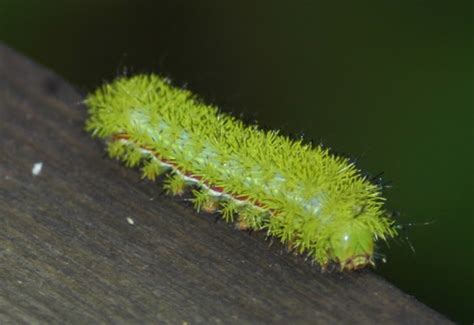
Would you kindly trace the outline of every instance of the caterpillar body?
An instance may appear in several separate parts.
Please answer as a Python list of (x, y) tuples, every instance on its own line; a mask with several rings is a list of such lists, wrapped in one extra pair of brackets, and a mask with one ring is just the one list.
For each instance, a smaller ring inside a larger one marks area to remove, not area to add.
[(159, 174), (166, 174), (165, 188), (169, 193), (180, 195), (188, 185), (193, 188), (193, 203), (197, 210), (219, 211), (227, 222), (236, 222), (240, 229), (264, 230), (270, 236), (274, 236), (297, 252), (307, 254), (324, 268), (330, 263), (338, 263), (341, 270), (354, 270), (373, 264), (374, 243), (380, 239), (385, 240), (396, 235), (394, 223), (384, 209), (380, 187), (364, 178), (359, 170), (347, 159), (331, 154), (328, 149), (291, 139), (274, 131), (262, 131), (255, 125), (247, 125), (232, 116), (222, 113), (215, 107), (204, 103), (189, 91), (173, 87), (167, 79), (154, 75), (140, 75), (131, 77), (123, 77), (103, 86), (88, 96), (85, 100), (89, 113), (85, 128), (94, 136), (106, 139), (108, 154), (125, 162), (130, 167), (140, 166), (144, 177), (154, 181)]

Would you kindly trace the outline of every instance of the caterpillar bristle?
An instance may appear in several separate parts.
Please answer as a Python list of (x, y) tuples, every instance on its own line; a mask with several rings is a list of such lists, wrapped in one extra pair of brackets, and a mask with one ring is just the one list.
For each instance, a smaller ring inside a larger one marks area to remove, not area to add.
[(218, 211), (222, 214), (222, 218), (227, 222), (234, 222), (235, 216), (237, 212), (237, 204), (233, 201), (235, 200), (227, 200), (229, 201), (224, 201), (220, 203), (221, 209)]
[(202, 190), (192, 190), (192, 195), (193, 193), (194, 197), (192, 200), (194, 207), (197, 211), (198, 212), (203, 211), (209, 213), (215, 213), (218, 209), (219, 206), (218, 199), (213, 196), (210, 192), (204, 189), (200, 189)]
[(151, 180), (152, 181), (156, 181), (157, 177), (162, 175), (167, 172), (168, 169), (154, 159), (150, 159), (145, 162), (144, 163), (141, 169), (142, 173), (142, 178), (146, 178)]
[(186, 184), (185, 179), (180, 175), (175, 173), (173, 174), (167, 174), (164, 182), (163, 187), (167, 194), (172, 195), (180, 196), (184, 194), (186, 186)]

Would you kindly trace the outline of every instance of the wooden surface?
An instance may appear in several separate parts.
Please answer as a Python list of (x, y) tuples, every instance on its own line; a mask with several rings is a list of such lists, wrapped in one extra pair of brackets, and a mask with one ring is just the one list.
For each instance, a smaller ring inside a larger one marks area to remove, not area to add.
[[(370, 271), (363, 271), (350, 274), (322, 273), (301, 258), (288, 253), (278, 244), (270, 246), (262, 235), (241, 232), (209, 215), (197, 214), (187, 202), (161, 195), (161, 186), (140, 179), (138, 171), (128, 169), (105, 157), (102, 145), (83, 131), (83, 124), (86, 114), (80, 95), (68, 84), (50, 72), (0, 44), (0, 322), (81, 323), (161, 323), (184, 324), (209, 323), (449, 323), (447, 319), (403, 293)], [(42, 172), (37, 176), (32, 175), (32, 166), (38, 162), (43, 162)], [(133, 226), (126, 218), (134, 219)]]

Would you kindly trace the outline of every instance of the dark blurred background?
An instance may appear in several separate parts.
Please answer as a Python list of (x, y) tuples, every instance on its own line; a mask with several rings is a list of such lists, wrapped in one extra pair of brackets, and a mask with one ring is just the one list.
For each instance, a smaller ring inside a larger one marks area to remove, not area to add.
[[(408, 227), (399, 239), (380, 249), (387, 259), (385, 264), (379, 261), (377, 272), (406, 292), (458, 322), (473, 323), (474, 277), (473, 202), (473, 128), (474, 88), (473, 41), (473, 1), (335, 1), (326, 3), (313, 1), (172, 1), (0, 0), (0, 40), (60, 74), (84, 93), (125, 72), (157, 72), (170, 77), (175, 85), (187, 87), (224, 110), (271, 128), (278, 128), (289, 134), (318, 142), (357, 159), (360, 168), (374, 175), (383, 171), (385, 180), (392, 182), (392, 188), (386, 192), (388, 208), (399, 211), (401, 225), (433, 221), (430, 225)], [(404, 237), (408, 237), (417, 252), (412, 252)]]

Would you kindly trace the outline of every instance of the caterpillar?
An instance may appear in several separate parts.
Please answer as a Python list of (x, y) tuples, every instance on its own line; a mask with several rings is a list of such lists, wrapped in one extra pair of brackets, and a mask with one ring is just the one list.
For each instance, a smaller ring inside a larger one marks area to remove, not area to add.
[(298, 140), (293, 140), (275, 130), (263, 131), (256, 125), (246, 125), (235, 117), (221, 112), (215, 107), (205, 103), (189, 91), (172, 86), (168, 79), (153, 74), (121, 77), (89, 94), (84, 101), (89, 110), (85, 129), (95, 137), (105, 139), (110, 157), (119, 159), (129, 167), (141, 167), (142, 176), (153, 181), (161, 174), (165, 174), (164, 188), (169, 194), (180, 195), (189, 187), (193, 194), (192, 203), (198, 211), (219, 212), (226, 222), (235, 222), (239, 229), (265, 231), (267, 235), (277, 238), (297, 253), (306, 254), (324, 269), (330, 264), (338, 265), (341, 271), (355, 270), (374, 264), (374, 247), (377, 240), (386, 240), (397, 235), (394, 222), (384, 208), (384, 199), (380, 187), (366, 179), (358, 168), (346, 158), (332, 154), (328, 149)]

